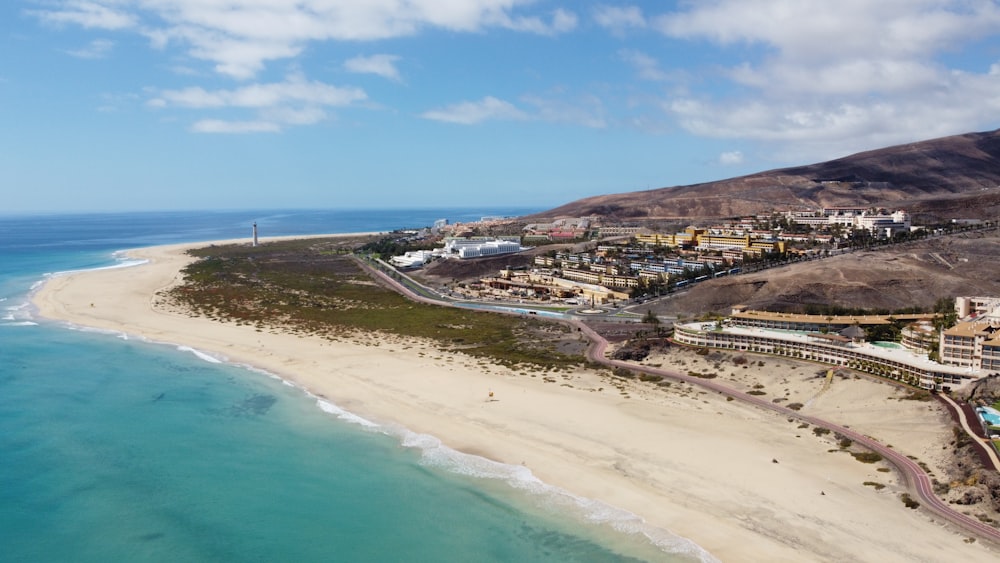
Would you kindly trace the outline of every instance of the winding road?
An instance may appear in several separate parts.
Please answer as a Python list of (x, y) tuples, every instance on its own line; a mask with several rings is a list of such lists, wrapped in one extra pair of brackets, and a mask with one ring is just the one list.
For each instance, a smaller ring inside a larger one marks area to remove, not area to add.
[[(835, 432), (880, 455), (898, 470), (905, 482), (916, 495), (922, 507), (933, 514), (982, 540), (1000, 546), (1000, 530), (954, 510), (935, 494), (933, 484), (928, 474), (913, 460), (872, 438), (826, 420), (807, 415), (764, 399), (738, 391), (721, 384), (669, 370), (655, 368), (607, 358), (606, 353), (608, 341), (581, 320), (574, 319), (560, 321), (575, 327), (588, 338), (591, 343), (587, 351), (587, 358), (591, 361), (610, 367), (619, 367), (647, 374), (655, 375), (707, 389), (743, 402)], [(455, 305), (417, 294), (382, 271), (358, 260), (364, 269), (410, 299), (420, 302), (436, 305), (451, 306)], [(501, 313), (512, 314), (500, 309)]]

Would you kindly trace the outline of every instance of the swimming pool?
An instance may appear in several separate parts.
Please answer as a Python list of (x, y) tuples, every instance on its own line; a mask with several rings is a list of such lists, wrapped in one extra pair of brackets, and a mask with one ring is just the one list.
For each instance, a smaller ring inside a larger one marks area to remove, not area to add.
[(904, 349), (904, 347), (896, 342), (884, 341), (873, 341), (872, 344), (879, 347), (890, 349)]
[(1000, 412), (990, 407), (980, 407), (976, 409), (978, 415), (988, 424), (992, 426), (1000, 426)]

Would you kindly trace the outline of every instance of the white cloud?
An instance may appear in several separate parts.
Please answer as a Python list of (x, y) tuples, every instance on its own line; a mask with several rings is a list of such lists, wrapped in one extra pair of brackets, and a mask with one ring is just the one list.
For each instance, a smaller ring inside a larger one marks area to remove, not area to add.
[(178, 90), (164, 90), (149, 102), (153, 106), (159, 107), (174, 106), (193, 108), (217, 108), (228, 107), (257, 108), (272, 107), (290, 103), (302, 103), (323, 106), (346, 106), (356, 102), (364, 101), (367, 97), (363, 90), (356, 88), (342, 88), (315, 81), (308, 81), (300, 75), (292, 75), (283, 82), (247, 85), (236, 89), (208, 91), (200, 87), (194, 87)]
[(578, 24), (578, 18), (574, 13), (561, 9), (559, 9), (554, 12), (551, 26), (550, 33), (565, 33), (574, 30)]
[(114, 42), (106, 39), (95, 39), (83, 48), (67, 51), (68, 54), (75, 57), (85, 59), (100, 59), (105, 57), (110, 53), (114, 46)]
[(401, 76), (396, 66), (396, 62), (401, 59), (399, 56), (384, 54), (377, 54), (368, 56), (359, 56), (345, 61), (344, 66), (348, 71), (357, 73), (374, 74), (395, 81), (401, 81)]
[(676, 118), (685, 129), (699, 136), (763, 141), (773, 146), (775, 158), (792, 161), (816, 161), (839, 157), (850, 153), (902, 143), (971, 131), (980, 127), (984, 115), (1000, 115), (1000, 77), (967, 75), (958, 79), (954, 87), (938, 92), (915, 92), (908, 96), (882, 100), (842, 101), (837, 99), (787, 100), (777, 103), (767, 99), (748, 99), (719, 102), (685, 98), (666, 102), (665, 109)]
[(27, 13), (37, 17), (44, 22), (56, 25), (74, 24), (87, 28), (94, 28), (114, 30), (134, 27), (137, 23), (137, 18), (126, 11), (118, 9), (119, 2), (104, 0), (66, 0), (60, 3), (56, 4), (57, 8), (42, 10), (28, 10)]
[(401, 37), (415, 34), (426, 28), (438, 28), (458, 32), (478, 32), (490, 28), (502, 28), (538, 34), (553, 35), (570, 31), (577, 26), (577, 16), (567, 10), (557, 9), (544, 17), (526, 12), (535, 0), (300, 0), (294, 1), (226, 0), (53, 0), (53, 8), (27, 12), (46, 22), (112, 29), (130, 28), (148, 37), (156, 49), (175, 44), (184, 46), (191, 57), (213, 63), (217, 72), (240, 79), (250, 79), (263, 69), (268, 62), (296, 57), (312, 41), (366, 41)]
[(602, 5), (594, 9), (593, 16), (596, 23), (601, 26), (610, 30), (615, 34), (619, 36), (623, 36), (632, 29), (638, 28), (642, 28), (646, 26), (646, 20), (640, 8), (633, 6), (610, 6)]
[(276, 133), (281, 131), (281, 125), (274, 122), (262, 121), (229, 121), (214, 119), (201, 120), (192, 125), (191, 130), (195, 132), (204, 133), (217, 133), (234, 134), (257, 133)]
[(692, 9), (654, 18), (654, 26), (671, 37), (706, 39), (725, 45), (740, 43), (760, 43), (777, 49), (781, 57), (788, 59), (820, 61), (860, 57), (894, 57), (933, 53), (957, 41), (993, 33), (1000, 22), (1000, 9), (992, 2), (965, 2), (961, 0), (841, 0), (837, 2), (803, 2), (795, 0), (716, 0), (689, 5)]
[(571, 103), (563, 100), (546, 98), (535, 96), (523, 96), (522, 101), (534, 108), (534, 113), (525, 116), (526, 119), (537, 120), (554, 123), (567, 123), (597, 129), (602, 129), (608, 126), (603, 105), (600, 99), (594, 96), (587, 96), (581, 101)]
[(671, 75), (663, 70), (657, 60), (647, 54), (634, 50), (624, 49), (619, 52), (619, 57), (635, 69), (641, 79), (652, 81), (666, 81), (671, 79)]
[(718, 161), (721, 165), (730, 166), (738, 165), (743, 163), (745, 159), (743, 153), (740, 151), (730, 151), (728, 152), (724, 152), (719, 155)]
[(342, 88), (315, 81), (307, 81), (302, 75), (292, 74), (284, 82), (252, 84), (233, 89), (209, 90), (199, 87), (193, 87), (177, 90), (158, 91), (146, 104), (154, 108), (181, 108), (199, 110), (228, 110), (232, 111), (249, 110), (255, 113), (255, 118), (248, 120), (222, 120), (211, 118), (200, 120), (192, 127), (192, 131), (215, 133), (249, 133), (281, 131), (288, 126), (313, 125), (329, 118), (325, 108), (349, 106), (367, 99), (365, 92), (357, 88)]
[(588, 96), (572, 102), (554, 97), (527, 95), (520, 98), (524, 106), (529, 106), (531, 111), (520, 108), (506, 101), (490, 96), (474, 102), (464, 102), (425, 112), (420, 117), (433, 120), (466, 125), (471, 125), (493, 120), (536, 121), (554, 123), (564, 123), (599, 129), (604, 128), (608, 125), (603, 105), (600, 99), (594, 96)]
[(529, 116), (508, 102), (488, 96), (477, 102), (464, 102), (425, 112), (420, 116), (426, 119), (466, 125), (476, 124), (489, 120), (524, 120)]
[[(782, 158), (818, 160), (876, 147), (977, 129), (984, 116), (1000, 113), (1000, 76), (948, 69), (938, 55), (1000, 31), (1000, 7), (994, 2), (965, 2), (961, 0), (844, 0), (836, 2), (802, 2), (794, 0), (717, 0), (686, 4), (681, 11), (651, 18), (651, 26), (672, 39), (707, 40), (744, 59), (714, 74), (730, 81), (729, 95), (687, 93), (665, 102), (664, 107), (689, 131), (702, 136), (767, 141)], [(651, 67), (639, 56), (625, 58), (641, 72)]]
[(278, 107), (265, 109), (261, 112), (261, 116), (270, 122), (291, 125), (312, 125), (323, 121), (328, 118), (327, 112), (321, 108), (314, 106), (308, 106), (300, 108)]

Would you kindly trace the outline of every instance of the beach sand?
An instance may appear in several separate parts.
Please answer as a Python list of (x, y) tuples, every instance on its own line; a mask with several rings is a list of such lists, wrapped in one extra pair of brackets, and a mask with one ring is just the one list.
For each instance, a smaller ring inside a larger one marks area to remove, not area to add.
[[(681, 383), (665, 386), (620, 379), (589, 370), (555, 376), (508, 370), (457, 354), (437, 350), (431, 342), (398, 339), (332, 340), (192, 317), (158, 303), (154, 293), (180, 280), (179, 270), (190, 260), (182, 250), (203, 243), (149, 248), (130, 252), (130, 257), (150, 260), (142, 266), (75, 273), (52, 278), (34, 296), (41, 316), (187, 346), (267, 370), (367, 419), (435, 436), (451, 448), (505, 463), (525, 466), (544, 482), (634, 513), (652, 525), (690, 539), (724, 561), (996, 561), (1000, 553), (944, 525), (922, 511), (906, 509), (898, 496), (903, 490), (894, 473), (876, 471), (884, 464), (863, 464), (838, 448), (835, 437), (818, 435), (785, 418)], [(896, 388), (863, 379), (835, 379), (827, 390), (815, 375), (820, 366), (752, 356), (752, 368), (689, 353), (671, 352), (645, 360), (684, 372), (721, 368), (736, 387), (745, 389), (759, 383), (771, 395), (805, 403), (809, 412), (860, 429), (933, 466), (951, 435), (937, 407), (925, 402), (899, 400)], [(863, 484), (867, 481), (885, 484), (881, 491)]]

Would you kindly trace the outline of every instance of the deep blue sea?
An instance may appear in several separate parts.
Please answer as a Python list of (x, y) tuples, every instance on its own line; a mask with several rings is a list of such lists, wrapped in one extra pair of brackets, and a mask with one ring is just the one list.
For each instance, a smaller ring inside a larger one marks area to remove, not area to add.
[(433, 438), (373, 426), (263, 372), (216, 362), (191, 351), (37, 318), (29, 303), (31, 291), (50, 273), (117, 265), (116, 251), (149, 245), (249, 237), (255, 221), (262, 236), (378, 231), (431, 225), (435, 220), (470, 221), (485, 215), (522, 215), (533, 209), (428, 209), (424, 210), (121, 213), (116, 214), (0, 216), (0, 560), (33, 562), (184, 561), (425, 561), (429, 562), (532, 561), (698, 561), (698, 546), (658, 530), (647, 530), (628, 514), (546, 486), (519, 467), (505, 466), (445, 449)]

